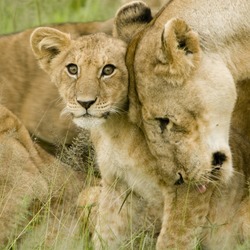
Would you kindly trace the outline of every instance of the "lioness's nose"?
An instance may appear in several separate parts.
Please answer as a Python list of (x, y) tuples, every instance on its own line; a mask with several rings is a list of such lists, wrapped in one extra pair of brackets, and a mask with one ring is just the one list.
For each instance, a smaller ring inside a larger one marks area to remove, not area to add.
[(95, 103), (96, 99), (94, 100), (85, 101), (77, 100), (77, 101), (79, 104), (87, 110), (89, 108), (90, 108), (91, 105)]
[(212, 165), (215, 166), (220, 166), (225, 162), (227, 158), (225, 154), (221, 152), (218, 151), (218, 152), (213, 153), (212, 161)]

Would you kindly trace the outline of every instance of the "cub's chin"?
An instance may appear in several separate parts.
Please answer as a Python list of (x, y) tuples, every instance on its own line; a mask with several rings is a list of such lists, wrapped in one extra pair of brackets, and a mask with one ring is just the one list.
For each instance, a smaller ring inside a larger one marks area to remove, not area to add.
[(73, 118), (73, 121), (77, 126), (88, 130), (102, 125), (106, 120), (104, 117), (90, 117), (92, 116), (85, 117), (81, 116), (83, 117), (77, 117)]

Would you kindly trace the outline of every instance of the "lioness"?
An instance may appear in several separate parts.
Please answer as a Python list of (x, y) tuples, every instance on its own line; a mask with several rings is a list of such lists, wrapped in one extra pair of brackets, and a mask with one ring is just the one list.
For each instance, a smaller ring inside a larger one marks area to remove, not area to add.
[[(60, 111), (64, 107), (57, 89), (50, 81), (49, 77), (40, 69), (30, 48), (29, 41), (30, 35), (35, 28), (13, 34), (0, 36), (0, 49), (1, 53), (0, 62), (0, 103), (4, 105), (19, 117), (34, 138), (38, 140), (43, 147), (51, 153), (55, 153), (55, 145), (66, 144), (70, 144), (78, 132), (75, 126), (70, 119), (66, 116), (59, 117)], [(53, 25), (52, 26), (60, 30), (71, 33), (72, 37), (77, 37), (88, 34), (99, 32), (111, 33), (113, 20), (111, 19), (104, 22), (74, 23), (68, 23)]]
[[(235, 189), (243, 190), (246, 176), (236, 174), (231, 177), (233, 185), (227, 188), (227, 184), (221, 183), (214, 180), (215, 189), (213, 183), (192, 185), (182, 184), (182, 180), (180, 175), (173, 176), (159, 166), (159, 162), (151, 152), (147, 144), (147, 140), (140, 127), (130, 122), (127, 115), (127, 95), (128, 81), (124, 58), (126, 47), (121, 41), (112, 39), (102, 34), (72, 40), (67, 34), (48, 28), (41, 28), (34, 31), (31, 37), (31, 43), (34, 53), (43, 69), (51, 76), (52, 80), (57, 86), (66, 104), (66, 112), (70, 112), (76, 125), (91, 129), (91, 135), (96, 151), (102, 177), (102, 183), (97, 221), (93, 239), (96, 249), (106, 246), (110, 249), (117, 249), (122, 246), (135, 246), (137, 235), (143, 233), (154, 238), (160, 231), (163, 208), (166, 210), (163, 217), (166, 224), (168, 214), (171, 222), (167, 225), (163, 224), (163, 229), (168, 227), (173, 231), (172, 240), (163, 246), (172, 246), (173, 241), (182, 248), (184, 243), (187, 250), (193, 247), (194, 242), (193, 233), (200, 241), (206, 230), (206, 222), (219, 214), (215, 210), (220, 201), (224, 206), (230, 206), (235, 219), (229, 213), (225, 213), (225, 218), (215, 219), (227, 221), (230, 229), (237, 225), (234, 232), (232, 231), (231, 244), (235, 243), (235, 236), (242, 229), (242, 239), (248, 231), (245, 227), (249, 220), (245, 216), (245, 222), (236, 223), (239, 217), (236, 211), (240, 206), (243, 214), (246, 206), (239, 204), (244, 194), (239, 194), (239, 198), (223, 199), (220, 192), (231, 194), (236, 184), (240, 186)], [(226, 93), (230, 100), (222, 99), (229, 104), (223, 116), (225, 121), (224, 128), (228, 129), (231, 114), (236, 94), (232, 78), (228, 70), (223, 67), (223, 71), (219, 73), (217, 68), (220, 63), (210, 64), (211, 58), (204, 56), (202, 62), (197, 60), (197, 67), (202, 67), (207, 76), (204, 80), (203, 85), (210, 85), (216, 77), (220, 83), (229, 87)], [(152, 18), (144, 4), (138, 4), (135, 9), (128, 9), (125, 14), (137, 13), (139, 22), (146, 21)], [(169, 168), (176, 168), (176, 162), (169, 151), (169, 158), (165, 159)], [(225, 168), (225, 176), (232, 175), (231, 170), (230, 159), (227, 159), (229, 172)], [(215, 171), (213, 176), (217, 179), (217, 168), (221, 166), (215, 159)], [(148, 248), (154, 248), (153, 242), (146, 242)], [(92, 53), (92, 47), (104, 53)], [(191, 76), (200, 80), (200, 72)], [(163, 194), (168, 196), (168, 202), (164, 202)], [(195, 208), (190, 210), (189, 202), (192, 202)], [(240, 172), (242, 172), (241, 165), (236, 162)], [(180, 230), (180, 221), (185, 223)], [(216, 188), (217, 182), (221, 190)], [(88, 78), (84, 74), (87, 70)], [(216, 235), (211, 238), (217, 240)], [(116, 21), (119, 23), (119, 14)], [(207, 213), (211, 208), (211, 214)], [(231, 153), (227, 151), (230, 158)], [(213, 73), (209, 75), (211, 69)], [(218, 178), (220, 173), (218, 169)], [(189, 190), (187, 194), (187, 185)]]
[[(143, 33), (139, 35), (135, 38), (133, 44), (137, 39), (141, 40), (141, 36), (145, 37), (144, 41), (150, 42), (154, 43), (156, 33), (161, 34), (165, 23), (173, 17), (179, 17), (186, 21), (195, 31), (199, 33), (202, 49), (207, 52), (217, 53), (232, 73), (238, 89), (239, 97), (232, 120), (234, 125), (239, 128), (242, 132), (250, 138), (250, 132), (249, 128), (250, 120), (248, 113), (250, 108), (249, 93), (249, 89), (247, 85), (250, 75), (249, 71), (250, 67), (249, 42), (249, 38), (250, 23), (248, 22), (249, 4), (248, 0), (233, 2), (231, 0), (221, 1), (194, 0), (190, 1), (186, 0), (171, 0), (166, 2), (166, 5), (159, 11)], [(119, 24), (116, 25), (115, 31), (115, 35), (128, 42), (146, 23), (138, 22), (133, 20), (133, 14), (131, 11), (131, 15), (125, 14), (119, 20)], [(129, 8), (132, 4), (123, 6), (123, 10)], [(186, 46), (180, 39), (180, 46)], [(129, 101), (133, 103), (133, 98)], [(136, 105), (131, 105), (136, 108)], [(244, 82), (237, 82), (240, 80)]]
[[(249, 61), (250, 25), (245, 19), (250, 9), (250, 5), (248, 1), (233, 3), (229, 1), (213, 1), (183, 1), (173, 0), (166, 5), (147, 26), (141, 22), (143, 15), (139, 19), (137, 10), (142, 3), (138, 2), (127, 5), (118, 12), (116, 22), (116, 34), (126, 41), (138, 32), (129, 45), (127, 56), (127, 63), (130, 75), (130, 104), (129, 111), (131, 120), (145, 132), (147, 142), (151, 152), (157, 159), (161, 178), (166, 174), (166, 181), (172, 175), (173, 181), (176, 174), (180, 178), (175, 184), (193, 183), (201, 193), (211, 193), (212, 201), (216, 192), (209, 183), (219, 179), (221, 189), (226, 191), (231, 200), (235, 195), (229, 191), (236, 185), (232, 178), (239, 178), (238, 183), (243, 183), (237, 190), (242, 193), (234, 209), (229, 213), (236, 212), (240, 203), (248, 193), (245, 187), (248, 176), (249, 168), (245, 165), (241, 166), (239, 156), (234, 156), (234, 170), (232, 166), (231, 152), (228, 143), (230, 118), (236, 98), (233, 79), (238, 81), (249, 77), (250, 73)], [(193, 240), (197, 232), (189, 225), (186, 230), (181, 231), (180, 225), (171, 225), (174, 218), (177, 222), (176, 211), (172, 214), (169, 190), (166, 182), (165, 209), (162, 229), (157, 245), (159, 249), (172, 248), (188, 249), (194, 247)], [(215, 223), (218, 219), (216, 210), (220, 200), (216, 200), (214, 209), (210, 207), (196, 208), (205, 211), (203, 218), (208, 216), (210, 223)], [(187, 216), (189, 224), (201, 225), (196, 216), (198, 212), (195, 209), (195, 200), (192, 207), (187, 208)], [(207, 234), (205, 244), (212, 249), (223, 247), (223, 245), (232, 246), (227, 242), (223, 242), (219, 245), (214, 244), (216, 237), (211, 240)], [(200, 21), (207, 13), (214, 12), (214, 6), (218, 6), (214, 15), (209, 15), (206, 21), (206, 26)], [(202, 205), (209, 204), (211, 198), (207, 196)], [(231, 138), (231, 147), (234, 152), (236, 142)], [(174, 166), (169, 167), (169, 158), (175, 162)], [(237, 176), (233, 171), (241, 172), (245, 177)], [(190, 27), (183, 20), (171, 17), (181, 17), (189, 23)], [(232, 20), (231, 15), (232, 10), (237, 14)], [(243, 159), (250, 157), (247, 151)], [(248, 197), (241, 204), (248, 203)], [(231, 215), (226, 213), (227, 220)], [(214, 20), (221, 20), (219, 24)], [(231, 236), (232, 242), (236, 238)], [(199, 35), (194, 30), (199, 31)]]

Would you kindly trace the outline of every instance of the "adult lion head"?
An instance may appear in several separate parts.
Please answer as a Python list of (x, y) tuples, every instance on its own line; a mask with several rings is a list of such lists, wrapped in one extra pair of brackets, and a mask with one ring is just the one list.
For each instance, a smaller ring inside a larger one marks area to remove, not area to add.
[[(129, 92), (130, 102), (130, 119), (140, 126), (145, 133), (147, 142), (151, 151), (161, 163), (162, 168), (176, 179), (176, 184), (186, 181), (194, 182), (202, 190), (209, 181), (218, 179), (227, 182), (232, 173), (232, 159), (229, 144), (229, 133), (230, 121), (236, 98), (236, 91), (233, 77), (223, 60), (218, 54), (201, 50), (199, 35), (188, 26), (186, 22), (178, 18), (169, 19), (163, 25), (160, 12), (143, 30), (138, 32), (129, 45), (126, 59), (130, 75), (130, 88)], [(125, 26), (133, 25), (135, 27), (134, 20), (131, 16), (135, 9), (143, 3), (132, 3), (130, 8), (126, 6), (118, 11), (116, 18), (116, 29), (122, 32), (126, 17), (129, 17)], [(175, 163), (171, 170), (165, 159), (171, 159)], [(138, 31), (137, 27), (130, 36), (131, 37)], [(125, 33), (129, 30), (126, 26)]]

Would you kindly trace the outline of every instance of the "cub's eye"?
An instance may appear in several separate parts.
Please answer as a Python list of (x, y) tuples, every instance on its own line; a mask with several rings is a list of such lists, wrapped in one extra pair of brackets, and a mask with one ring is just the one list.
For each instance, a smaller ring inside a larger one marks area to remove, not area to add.
[(170, 123), (170, 119), (168, 118), (156, 118), (157, 121), (159, 121), (159, 124), (161, 131), (162, 134), (166, 128), (169, 124)]
[(71, 63), (66, 66), (69, 73), (69, 74), (73, 75), (77, 75), (78, 71), (78, 66), (75, 64)]
[(102, 70), (102, 75), (105, 76), (111, 75), (114, 71), (116, 67), (115, 66), (111, 64), (108, 64), (104, 66)]

